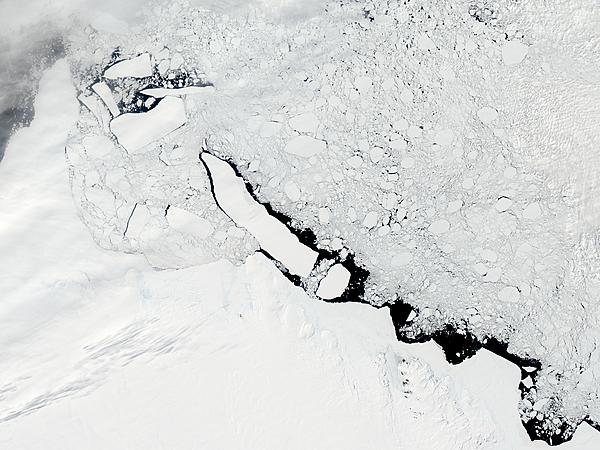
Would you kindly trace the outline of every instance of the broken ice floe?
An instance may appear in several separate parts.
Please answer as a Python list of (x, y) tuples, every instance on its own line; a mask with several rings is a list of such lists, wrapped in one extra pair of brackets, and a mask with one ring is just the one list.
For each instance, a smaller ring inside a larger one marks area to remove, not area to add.
[(119, 116), (120, 111), (116, 102), (114, 98), (111, 90), (107, 84), (103, 82), (98, 82), (100, 83), (96, 83), (92, 86), (92, 90), (99, 96), (106, 106), (113, 117)]
[(112, 117), (107, 108), (103, 106), (102, 101), (95, 95), (89, 95), (79, 94), (78, 99), (90, 112), (104, 131), (107, 131), (109, 123)]

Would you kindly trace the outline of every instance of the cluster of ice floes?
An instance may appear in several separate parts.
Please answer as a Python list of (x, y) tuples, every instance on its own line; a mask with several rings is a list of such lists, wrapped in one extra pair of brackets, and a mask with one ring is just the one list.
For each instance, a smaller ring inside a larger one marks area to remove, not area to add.
[[(253, 10), (231, 16), (192, 8), (185, 2), (174, 2), (167, 8), (157, 8), (143, 31), (119, 45), (134, 59), (113, 64), (110, 45), (99, 42), (94, 62), (74, 48), (74, 59), (108, 69), (92, 88), (102, 102), (85, 95), (82, 100), (89, 110), (79, 124), (80, 137), (69, 146), (73, 191), (83, 218), (98, 242), (110, 249), (142, 252), (158, 267), (182, 266), (225, 256), (237, 261), (260, 247), (292, 275), (302, 275), (301, 285), (325, 299), (335, 299), (352, 284), (348, 256), (368, 275), (357, 299), (379, 306), (403, 301), (411, 310), (397, 332), (402, 339), (419, 340), (449, 328), (479, 344), (490, 338), (509, 344), (506, 353), (541, 365), (523, 378), (522, 420), (536, 425), (531, 434), (555, 442), (568, 438), (581, 420), (600, 422), (598, 324), (599, 275), (597, 185), (587, 177), (599, 166), (594, 150), (600, 144), (593, 118), (598, 118), (596, 74), (588, 60), (595, 46), (579, 44), (583, 33), (598, 41), (590, 7), (577, 6), (578, 30), (555, 18), (574, 14), (568, 6), (523, 5), (505, 1), (476, 6), (468, 2), (413, 2), (327, 2), (319, 16), (288, 23)], [(124, 98), (150, 102), (146, 111), (122, 114)], [(190, 67), (202, 72), (195, 83), (177, 74), (192, 73)], [(275, 211), (288, 220), (285, 228), (266, 213)], [(153, 80), (131, 82), (129, 77), (151, 73)], [(314, 233), (314, 243), (299, 239), (304, 229)], [(178, 85), (156, 86), (158, 80), (178, 80)]]
[[(78, 97), (83, 107), (77, 133), (67, 146), (67, 156), (71, 171), (71, 183), (81, 216), (99, 244), (106, 248), (143, 253), (155, 267), (179, 267), (212, 261), (225, 255), (240, 261), (257, 248), (251, 236), (232, 222), (214, 203), (205, 169), (198, 159), (201, 140), (181, 134), (187, 120), (186, 97), (210, 88), (177, 66), (165, 76), (156, 67), (156, 62), (147, 52), (129, 59), (125, 58), (112, 64), (100, 73), (100, 80), (95, 82)], [(131, 98), (145, 97), (132, 105)]]

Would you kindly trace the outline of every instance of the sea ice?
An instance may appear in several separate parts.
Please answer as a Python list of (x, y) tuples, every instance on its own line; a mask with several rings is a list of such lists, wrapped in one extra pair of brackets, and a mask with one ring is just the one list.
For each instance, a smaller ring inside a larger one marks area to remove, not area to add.
[(144, 113), (126, 113), (112, 120), (110, 124), (110, 128), (120, 144), (129, 152), (135, 153), (151, 143), (166, 136), (185, 124), (187, 119), (183, 100), (177, 97), (166, 97), (158, 103), (158, 105), (149, 111)]
[(316, 292), (316, 295), (322, 299), (329, 300), (339, 297), (343, 294), (350, 280), (351, 274), (343, 265), (338, 263), (331, 267), (324, 278), (322, 279)]
[(108, 85), (104, 82), (100, 82), (96, 83), (92, 86), (92, 90), (99, 96), (106, 106), (113, 117), (119, 116), (120, 111), (118, 106)]
[(285, 147), (285, 151), (291, 154), (307, 158), (323, 152), (326, 147), (326, 143), (323, 141), (309, 136), (301, 135), (290, 140)]
[(108, 79), (115, 79), (128, 77), (135, 78), (143, 78), (152, 76), (152, 67), (149, 53), (144, 53), (136, 57), (130, 59), (119, 61), (106, 69), (103, 76)]
[(277, 219), (271, 216), (263, 206), (256, 202), (248, 192), (242, 179), (237, 176), (231, 166), (226, 162), (208, 153), (202, 152), (201, 158), (205, 165), (213, 183), (214, 195), (219, 206), (237, 225), (245, 228), (256, 238), (262, 249), (285, 266), (290, 273), (306, 277), (311, 273), (317, 259), (317, 253), (299, 241), (297, 237)]

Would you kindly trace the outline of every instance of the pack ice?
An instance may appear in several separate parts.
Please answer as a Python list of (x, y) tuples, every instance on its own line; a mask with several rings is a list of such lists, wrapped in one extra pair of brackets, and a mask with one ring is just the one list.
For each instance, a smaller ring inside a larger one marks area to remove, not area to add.
[[(209, 349), (200, 357), (217, 367), (206, 386), (228, 386), (214, 401), (233, 398), (224, 410), (258, 418), (256, 422), (222, 414), (217, 423), (241, 423), (234, 433), (208, 442), (235, 445), (227, 436), (247, 436), (249, 448), (294, 447), (271, 428), (255, 434), (255, 423), (296, 423), (290, 412), (314, 391), (318, 401), (299, 413), (310, 419), (317, 408), (328, 418), (312, 423), (298, 448), (366, 448), (542, 448), (549, 445), (588, 449), (598, 447), (600, 354), (598, 203), (599, 134), (598, 9), (590, 2), (424, 2), (248, 2), (226, 10), (207, 1), (202, 8), (177, 0), (148, 10), (135, 28), (118, 35), (80, 28), (72, 32), (69, 59), (80, 105), (79, 115), (62, 116), (74, 129), (56, 138), (55, 148), (66, 146), (66, 168), (55, 162), (54, 171), (71, 189), (59, 195), (79, 239), (90, 238), (81, 253), (75, 245), (54, 245), (45, 253), (56, 256), (64, 246), (66, 259), (55, 267), (38, 251), (7, 264), (6, 342), (21, 342), (7, 362), (9, 380), (0, 390), (0, 402), (17, 444), (36, 437), (23, 431), (69, 414), (64, 399), (103, 373), (119, 373), (108, 381), (108, 392), (129, 392), (117, 380), (143, 380), (145, 367), (160, 372), (161, 358), (176, 348)], [(116, 308), (81, 326), (94, 335), (73, 340), (72, 351), (44, 360), (47, 348), (62, 348), (61, 311), (79, 311), (76, 300), (86, 294), (91, 306), (108, 297), (139, 308), (155, 308), (165, 327), (137, 340), (137, 330), (153, 330), (135, 314), (104, 333), (92, 325), (119, 314)], [(155, 305), (175, 296), (184, 311), (195, 310), (190, 298), (217, 304), (172, 326), (167, 317), (181, 310)], [(288, 393), (307, 385), (295, 403), (281, 406), (283, 381), (259, 389), (260, 380), (296, 375)], [(9, 224), (27, 224), (30, 199), (5, 207)], [(31, 232), (21, 249), (70, 240), (56, 230), (43, 239)], [(29, 347), (26, 337), (44, 324), (56, 326), (36, 342), (56, 342), (56, 347)], [(333, 354), (305, 365), (292, 356), (304, 342), (318, 354)], [(48, 378), (67, 357), (73, 377), (64, 382)], [(290, 373), (275, 364), (242, 356), (262, 353), (289, 363)], [(184, 447), (201, 440), (183, 420)], [(129, 445), (148, 449), (161, 439), (143, 441), (139, 432)], [(20, 172), (11, 182), (37, 179), (41, 170)], [(98, 412), (99, 394), (76, 404)], [(107, 254), (125, 258), (103, 275)], [(4, 242), (19, 242), (18, 227), (9, 226)], [(175, 387), (161, 402), (177, 397), (177, 407), (187, 406)], [(133, 371), (110, 368), (137, 359)], [(272, 348), (282, 335), (294, 337), (282, 348)], [(190, 381), (186, 388), (208, 398), (207, 392)], [(185, 330), (200, 329), (212, 323), (198, 340)], [(260, 421), (272, 406), (286, 412)], [(229, 339), (241, 333), (253, 343), (249, 345)], [(37, 148), (30, 133), (20, 148)], [(148, 354), (157, 363), (142, 364), (137, 354)], [(195, 361), (188, 366), (191, 381), (199, 374)], [(173, 373), (184, 358), (170, 355)], [(20, 355), (32, 355), (32, 365), (18, 363)], [(430, 370), (449, 382), (431, 383)], [(293, 325), (273, 334), (272, 323)], [(159, 430), (157, 418), (139, 424)], [(52, 96), (38, 96), (40, 112)], [(177, 447), (176, 436), (156, 432)], [(15, 186), (5, 198), (23, 197)], [(232, 307), (233, 294), (248, 300)], [(215, 335), (219, 345), (203, 348)], [(165, 377), (147, 390), (157, 392)], [(34, 165), (14, 162), (13, 170)], [(287, 302), (295, 291), (303, 300)], [(332, 344), (327, 331), (341, 337)], [(131, 400), (138, 407), (145, 394)], [(160, 290), (161, 283), (178, 289)]]

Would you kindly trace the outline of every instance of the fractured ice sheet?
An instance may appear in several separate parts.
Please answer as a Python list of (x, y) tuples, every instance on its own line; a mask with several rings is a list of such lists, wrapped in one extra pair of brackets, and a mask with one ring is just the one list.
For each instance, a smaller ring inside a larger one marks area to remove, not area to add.
[[(341, 305), (315, 301), (289, 283), (266, 257), (256, 255), (237, 266), (226, 261), (175, 270), (153, 270), (140, 255), (127, 236), (131, 233), (150, 240), (156, 233), (165, 244), (180, 244), (204, 253), (195, 238), (182, 240), (168, 227), (169, 202), (217, 224), (217, 230), (240, 230), (203, 202), (207, 178), (195, 151), (184, 166), (185, 150), (174, 167), (158, 160), (157, 153), (186, 146), (181, 134), (141, 155), (130, 156), (97, 129), (99, 125), (86, 109), (81, 107), (78, 130), (87, 136), (68, 141), (66, 167), (63, 151), (72, 124), (77, 120), (78, 107), (67, 64), (63, 60), (45, 75), (37, 99), (33, 125), (16, 135), (0, 168), (2, 224), (3, 298), (0, 333), (5, 351), (0, 361), (3, 377), (0, 406), (0, 438), (5, 448), (24, 450), (80, 448), (189, 448), (200, 442), (211, 447), (278, 449), (363, 448), (433, 450), (527, 450), (546, 446), (528, 442), (515, 412), (519, 372), (515, 366), (485, 351), (461, 366), (449, 366), (435, 344), (407, 345), (396, 341), (387, 309), (352, 303)], [(90, 189), (110, 190), (115, 203), (126, 200), (129, 227), (124, 234), (109, 233), (113, 252), (95, 246), (81, 219), (99, 242), (114, 218), (86, 198)], [(600, 436), (583, 425), (564, 449), (589, 450), (597, 447)], [(252, 238), (242, 233), (243, 240), (220, 244), (224, 252), (233, 252)], [(246, 259), (231, 253), (234, 263)], [(193, 263), (192, 251), (185, 258)], [(89, 439), (90, 426), (96, 435)]]
[[(92, 114), (95, 118), (97, 122), (103, 129), (108, 130), (109, 124), (112, 116), (108, 110), (103, 104), (102, 100), (98, 96), (81, 94), (78, 97), (78, 99)], [(118, 108), (117, 108), (116, 112), (119, 113)]]
[[(186, 96), (187, 124), (175, 141), (157, 144), (143, 161), (124, 160), (108, 179), (89, 180), (96, 188), (110, 185), (118, 199), (122, 190), (153, 192), (196, 179), (193, 198), (204, 198), (203, 211), (208, 211), (206, 174), (189, 175), (198, 169), (197, 150), (204, 139), (222, 156), (230, 159), (260, 201), (293, 219), (298, 230), (311, 229), (322, 249), (352, 251), (369, 274), (363, 300), (377, 306), (401, 300), (412, 306), (411, 319), (399, 332), (406, 339), (418, 339), (444, 329), (449, 324), (483, 342), (489, 336), (508, 343), (510, 353), (541, 362), (541, 369), (527, 381), (520, 407), (523, 420), (541, 422), (542, 436), (568, 436), (582, 419), (600, 423), (598, 392), (600, 373), (598, 298), (600, 290), (598, 154), (598, 80), (593, 43), (600, 41), (594, 20), (597, 11), (583, 2), (573, 2), (578, 26), (571, 27), (573, 12), (563, 3), (552, 8), (500, 1), (491, 12), (473, 11), (470, 2), (437, 2), (430, 8), (410, 3), (377, 2), (366, 8), (362, 2), (329, 3), (327, 9), (309, 19), (284, 24), (273, 16), (257, 14), (248, 19), (201, 10), (184, 25), (176, 18), (190, 7), (175, 1), (168, 15), (157, 13), (140, 33), (122, 44), (131, 55), (145, 48), (156, 57), (165, 48), (181, 47), (187, 65), (210, 74), (215, 87), (210, 96)], [(137, 177), (123, 188), (116, 173), (131, 164), (153, 164), (157, 158), (164, 165), (163, 173), (154, 165), (151, 178)], [(109, 215), (88, 224), (100, 235), (114, 235)], [(113, 217), (128, 217), (132, 203)], [(159, 50), (148, 42), (148, 35), (161, 44)], [(88, 184), (83, 184), (77, 199), (88, 191)], [(74, 171), (83, 174), (85, 170), (73, 162)], [(226, 236), (235, 236), (236, 226)]]

